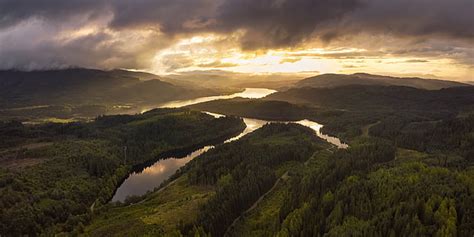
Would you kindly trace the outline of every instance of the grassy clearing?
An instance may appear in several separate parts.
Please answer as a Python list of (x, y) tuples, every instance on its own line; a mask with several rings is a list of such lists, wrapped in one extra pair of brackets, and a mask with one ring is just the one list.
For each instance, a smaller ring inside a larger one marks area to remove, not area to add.
[(169, 186), (162, 191), (153, 193), (146, 199), (142, 202), (128, 206), (114, 207), (107, 210), (95, 217), (93, 222), (85, 230), (85, 236), (138, 236), (168, 233), (172, 232), (180, 224), (193, 223), (196, 219), (200, 205), (208, 200), (214, 193), (214, 189), (210, 186), (189, 185), (186, 176), (182, 176)]

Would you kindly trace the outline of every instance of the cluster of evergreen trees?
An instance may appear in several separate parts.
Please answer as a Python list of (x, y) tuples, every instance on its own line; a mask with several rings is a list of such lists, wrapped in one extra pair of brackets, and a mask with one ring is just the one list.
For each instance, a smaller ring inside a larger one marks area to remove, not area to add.
[[(358, 148), (351, 148), (347, 151), (342, 151), (343, 155), (336, 154), (318, 167), (312, 167), (315, 171), (308, 176), (295, 176), (283, 206), (280, 210), (280, 226), (275, 232), (279, 236), (316, 236), (320, 235), (335, 236), (467, 236), (473, 235), (474, 227), (474, 198), (471, 192), (473, 176), (463, 171), (450, 170), (438, 167), (431, 167), (421, 162), (414, 162), (398, 163), (394, 161), (390, 162), (388, 157), (393, 158), (393, 149), (374, 146), (362, 148), (362, 153), (350, 151)], [(375, 159), (369, 159), (362, 163), (346, 160), (356, 154), (355, 160), (359, 160), (358, 153), (368, 157), (375, 153)], [(389, 162), (382, 165), (378, 162)]]
[[(185, 175), (190, 188), (211, 186), (214, 191), (197, 212), (188, 213), (197, 217), (191, 222), (177, 222), (173, 232), (159, 233), (177, 236), (239, 236), (241, 228), (245, 229), (246, 236), (450, 236), (471, 236), (474, 232), (474, 215), (473, 174), (469, 164), (461, 160), (458, 165), (448, 167), (431, 162), (431, 155), (397, 148), (394, 141), (369, 136), (352, 140), (349, 149), (335, 149), (318, 139), (311, 130), (298, 125), (284, 124), (269, 124), (236, 142), (219, 146), (195, 159), (183, 168), (176, 176)], [(143, 234), (160, 229), (160, 224), (149, 225), (143, 224)], [(247, 223), (252, 216), (259, 216), (259, 222)], [(264, 206), (265, 200), (281, 200)], [(264, 199), (253, 209), (254, 204), (264, 195)], [(167, 203), (159, 203), (152, 207), (159, 208)], [(107, 223), (113, 228), (113, 220)], [(182, 213), (174, 217), (179, 220)], [(131, 206), (128, 211), (135, 213)], [(145, 199), (143, 205), (149, 207)], [(149, 214), (142, 213), (143, 218)], [(175, 187), (170, 190), (181, 190)], [(233, 225), (238, 217), (237, 225)], [(194, 200), (181, 200), (185, 202)]]
[(459, 117), (435, 121), (425, 121), (415, 122), (397, 117), (390, 117), (385, 119), (380, 123), (370, 129), (370, 134), (374, 136), (383, 137), (389, 139), (394, 140), (398, 146), (425, 152), (432, 153), (442, 153), (462, 156), (468, 162), (474, 162), (474, 115), (469, 115), (465, 117)]
[(49, 235), (60, 232), (71, 232), (89, 221), (91, 209), (107, 202), (120, 182), (132, 171), (132, 167), (145, 162), (163, 158), (163, 154), (172, 154), (172, 152), (225, 140), (225, 139), (241, 132), (245, 126), (241, 119), (229, 117), (216, 119), (206, 114), (179, 109), (161, 109), (134, 116), (124, 115), (99, 117), (92, 123), (51, 124), (31, 126), (13, 122), (0, 124), (0, 136), (5, 139), (1, 145), (5, 147), (18, 146), (38, 141), (53, 141), (55, 145), (34, 149), (19, 149), (21, 155), (16, 157), (15, 162), (22, 162), (21, 157), (33, 157), (45, 159), (42, 163), (20, 169), (0, 169), (0, 236), (19, 236), (24, 235), (35, 236), (40, 234)]
[(326, 146), (322, 141), (315, 137), (312, 130), (298, 125), (270, 124), (234, 143), (222, 145), (192, 161), (186, 168), (186, 174), (190, 183), (194, 185), (213, 185), (217, 187), (217, 192), (201, 209), (196, 224), (181, 227), (181, 233), (201, 231), (203, 233), (209, 233), (213, 236), (222, 236), (231, 223), (243, 212), (249, 208), (265, 193), (272, 187), (281, 174), (276, 172), (277, 168), (286, 162), (294, 161), (303, 162), (309, 158), (314, 151)]
[[(278, 149), (277, 142), (269, 144), (250, 139), (242, 140), (239, 145), (232, 144), (209, 153), (194, 162), (187, 172), (190, 182), (199, 184), (214, 185), (218, 187), (216, 195), (203, 206), (200, 212), (198, 221), (192, 226), (181, 226), (182, 233), (216, 236), (228, 235), (235, 236), (232, 232), (225, 232), (235, 219), (243, 214), (258, 198), (269, 190), (277, 178), (274, 165), (279, 164), (287, 157), (302, 162), (305, 157), (311, 156), (311, 151), (315, 153), (302, 170), (291, 172), (286, 184), (288, 191), (284, 193), (283, 200), (278, 207), (279, 215), (269, 225), (257, 225), (252, 233), (256, 236), (442, 236), (471, 236), (474, 232), (474, 215), (473, 174), (467, 169), (441, 167), (426, 163), (424, 159), (400, 157), (393, 142), (377, 138), (362, 138), (354, 141), (349, 149), (332, 152), (321, 149), (316, 149), (308, 143), (307, 152), (290, 154)], [(241, 151), (235, 153), (241, 146), (249, 152)], [(286, 148), (293, 151), (291, 144), (286, 143)], [(296, 151), (305, 150), (305, 145), (297, 148)], [(265, 126), (262, 131), (271, 129)], [(258, 215), (266, 215), (265, 211)]]
[[(286, 162), (294, 161), (302, 163), (310, 157), (314, 151), (325, 146), (321, 140), (314, 136), (313, 131), (300, 125), (269, 124), (249, 136), (231, 144), (223, 145), (209, 152), (194, 160), (187, 173), (189, 182), (195, 185), (212, 185), (217, 186), (217, 192), (201, 209), (196, 225), (200, 226), (213, 236), (222, 236), (230, 224), (243, 212), (249, 208), (265, 193), (272, 187), (281, 174), (276, 173), (277, 168)], [(184, 229), (182, 233), (187, 233), (190, 227), (189, 225), (188, 230)]]

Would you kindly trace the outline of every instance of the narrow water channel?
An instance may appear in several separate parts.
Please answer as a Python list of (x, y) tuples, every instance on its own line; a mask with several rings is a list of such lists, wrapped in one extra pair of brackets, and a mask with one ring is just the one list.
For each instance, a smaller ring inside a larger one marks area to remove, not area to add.
[[(181, 167), (193, 159), (215, 146), (207, 146), (196, 150), (184, 157), (171, 157), (160, 160), (139, 172), (132, 172), (129, 176), (120, 186), (117, 190), (111, 201), (114, 202), (119, 201), (123, 202), (128, 196), (140, 196), (145, 194), (146, 192), (151, 191), (158, 187)], [(243, 92), (227, 96), (223, 96), (205, 97), (192, 100), (169, 102), (160, 107), (181, 107), (197, 103), (220, 99), (225, 99), (238, 97), (253, 98), (261, 98), (276, 91), (266, 89), (248, 88)], [(341, 142), (339, 138), (320, 133), (323, 125), (309, 120), (302, 120), (300, 121), (277, 121), (283, 123), (297, 123), (310, 128), (314, 130), (317, 136), (342, 149), (348, 148), (347, 144)], [(225, 143), (237, 140), (249, 133), (254, 131), (268, 123), (276, 121), (270, 121), (248, 118), (243, 118), (246, 128), (242, 133), (225, 141)], [(225, 116), (219, 114), (204, 112), (215, 117)]]

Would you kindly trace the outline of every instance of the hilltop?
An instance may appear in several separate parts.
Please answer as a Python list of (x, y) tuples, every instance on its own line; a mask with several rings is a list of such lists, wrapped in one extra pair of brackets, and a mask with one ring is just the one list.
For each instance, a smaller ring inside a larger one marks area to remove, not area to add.
[(462, 86), (467, 86), (468, 84), (452, 81), (432, 79), (428, 79), (413, 77), (408, 78), (402, 77), (396, 77), (375, 75), (364, 73), (356, 73), (351, 75), (339, 74), (324, 74), (304, 79), (295, 84), (296, 87), (330, 88), (351, 85), (362, 85), (403, 86), (418, 88), (420, 89), (435, 90), (446, 88)]

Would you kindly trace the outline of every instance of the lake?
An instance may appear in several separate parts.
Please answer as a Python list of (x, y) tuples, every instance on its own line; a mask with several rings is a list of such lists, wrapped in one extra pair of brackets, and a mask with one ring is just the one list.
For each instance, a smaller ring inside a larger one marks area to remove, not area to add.
[[(170, 177), (180, 168), (196, 157), (215, 147), (213, 146), (206, 146), (196, 150), (184, 157), (171, 157), (160, 160), (140, 171), (131, 173), (128, 178), (124, 181), (116, 191), (111, 201), (114, 202), (118, 201), (123, 202), (129, 196), (140, 196), (159, 187), (162, 183)], [(248, 118), (242, 118), (247, 127), (237, 136), (227, 139), (224, 143), (235, 141), (265, 125), (270, 122), (285, 123), (296, 123), (310, 128), (315, 131), (316, 135), (341, 149), (345, 149), (349, 146), (339, 140), (341, 139), (320, 133), (323, 125), (313, 121), (308, 120), (294, 121), (271, 121)], [(242, 92), (224, 96), (219, 96), (203, 97), (191, 100), (174, 101), (163, 104), (159, 107), (166, 108), (176, 108), (209, 101), (223, 99), (228, 99), (240, 97), (247, 98), (262, 98), (276, 91), (272, 90), (259, 88), (247, 88)], [(202, 111), (214, 117), (220, 117), (224, 115)]]
[[(217, 100), (223, 99), (242, 98), (254, 98), (252, 99), (262, 98), (278, 91), (264, 88), (247, 88), (242, 92), (236, 93), (228, 95), (202, 97), (194, 99), (186, 100), (180, 100), (167, 102), (159, 105), (156, 107), (163, 108), (177, 108), (200, 103)], [(151, 108), (146, 108), (141, 111), (142, 113), (150, 110), (156, 108), (155, 107)]]

